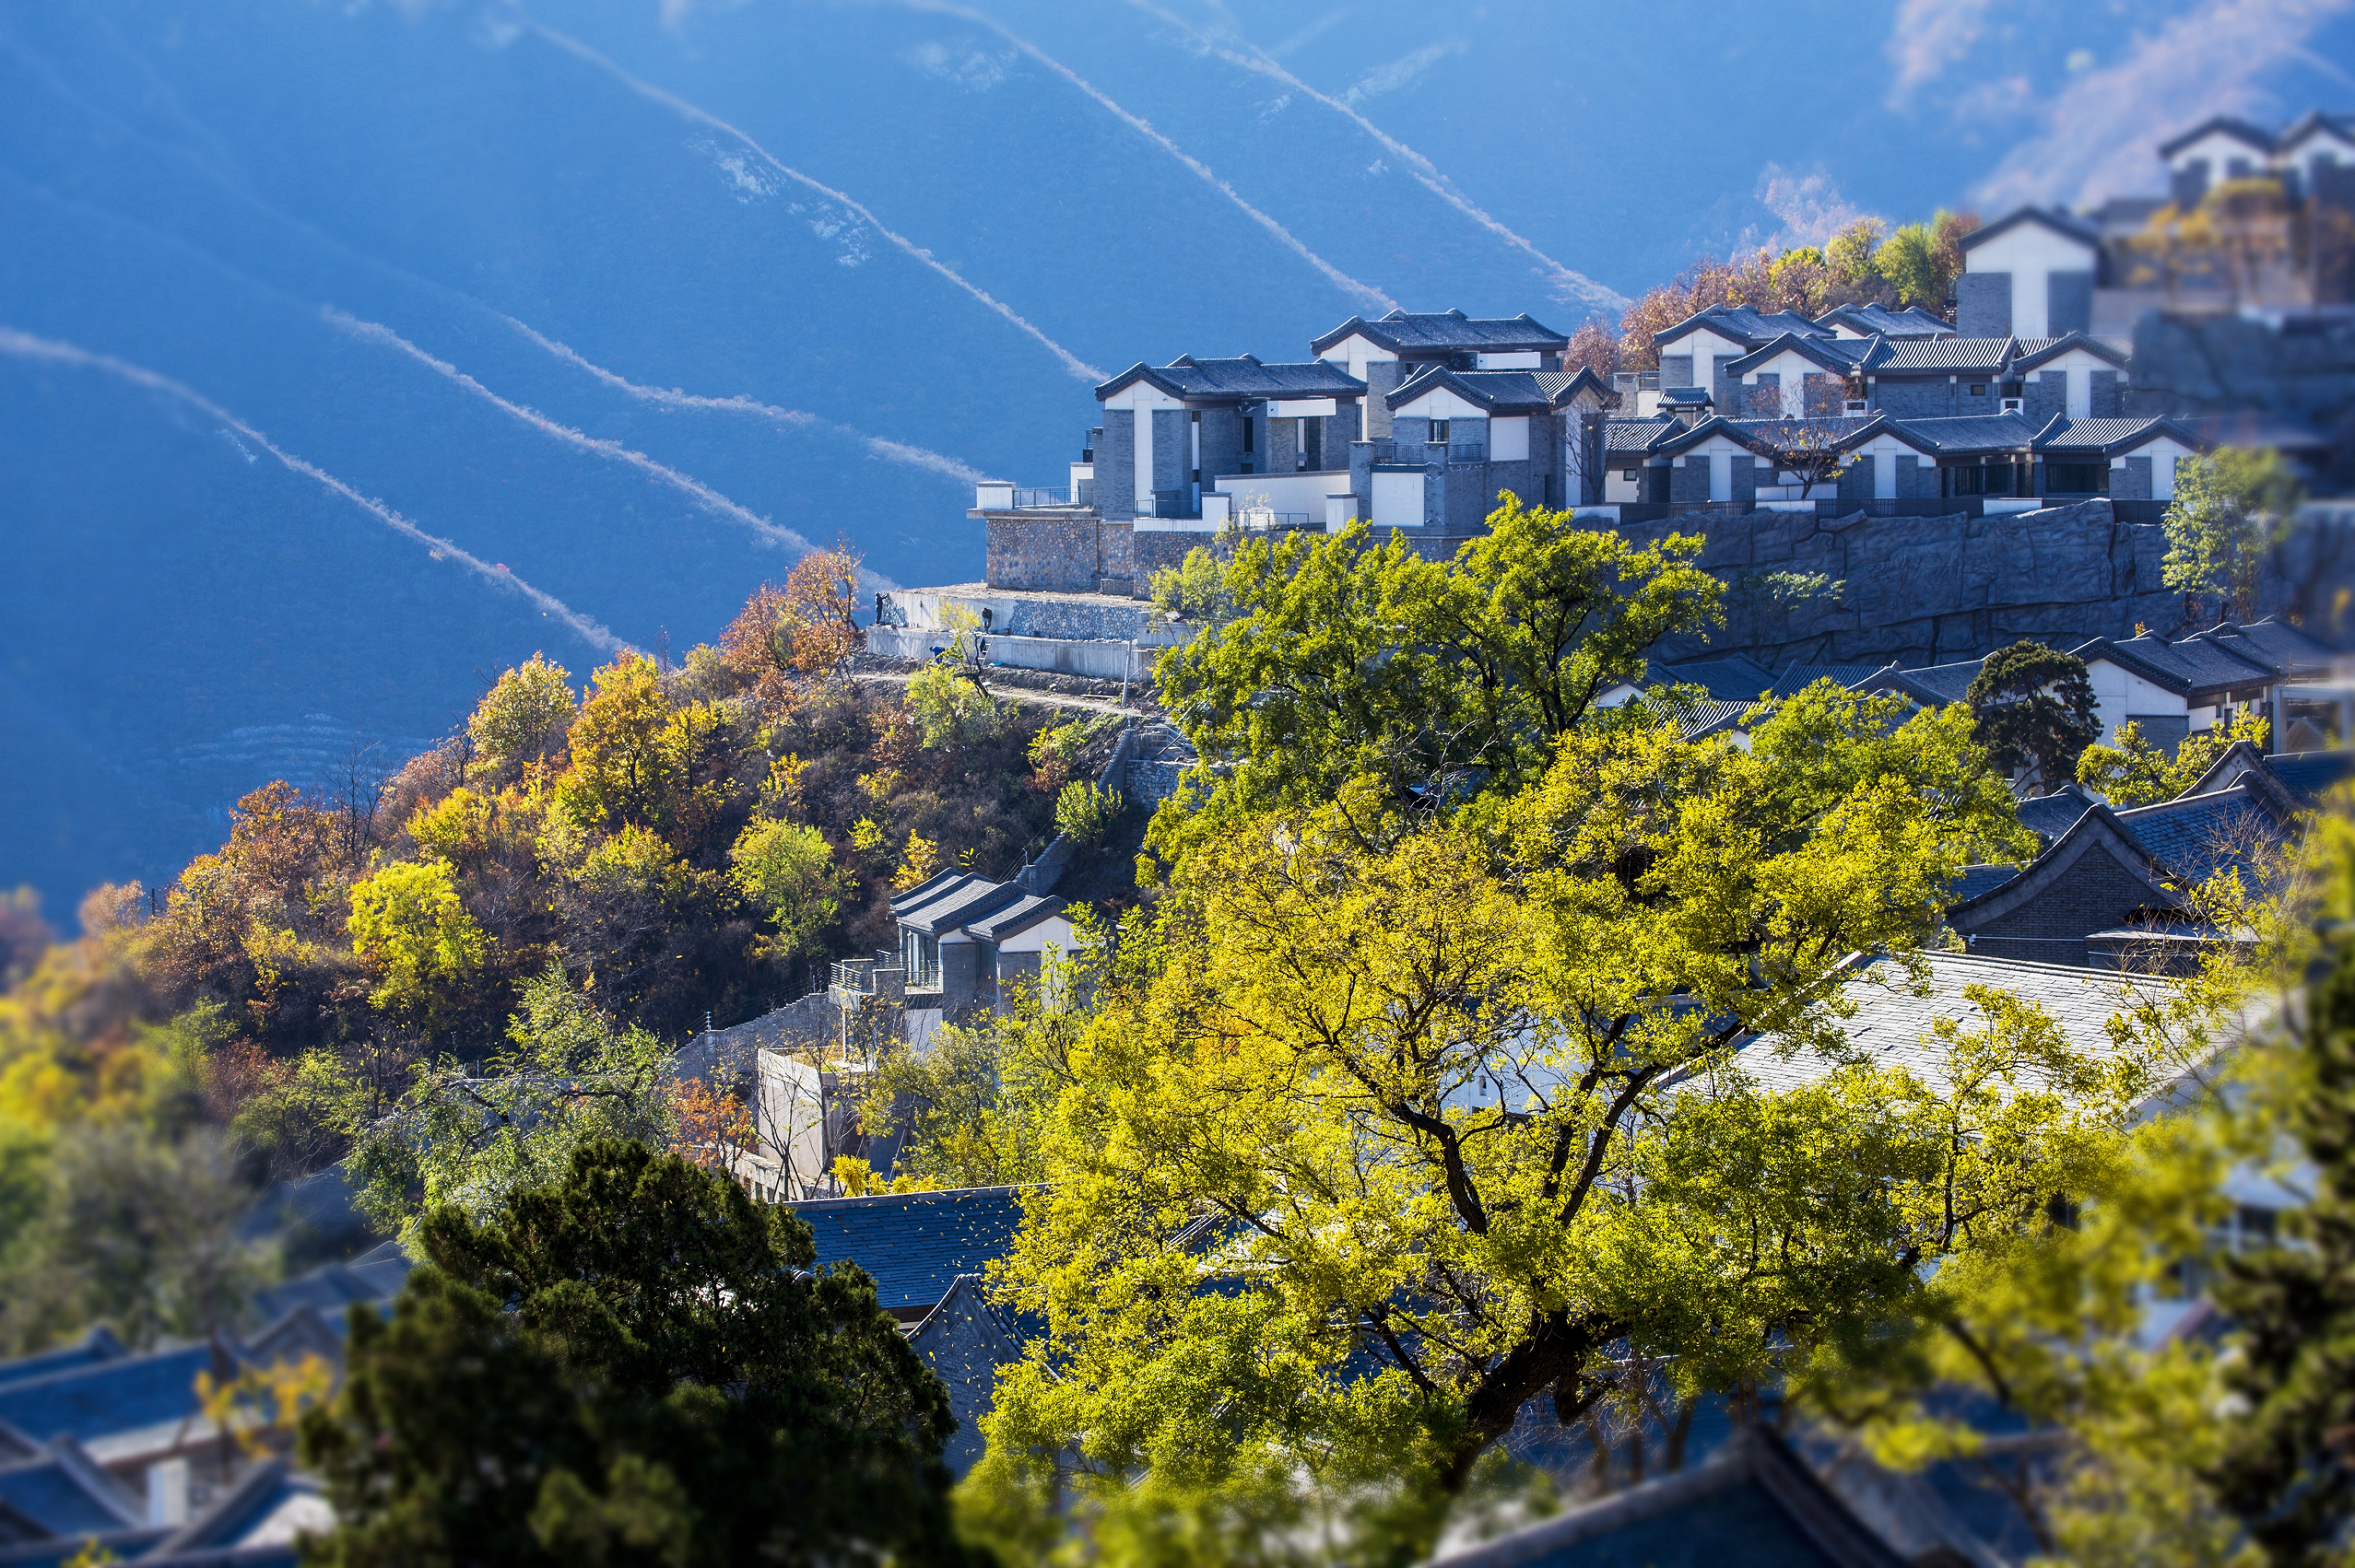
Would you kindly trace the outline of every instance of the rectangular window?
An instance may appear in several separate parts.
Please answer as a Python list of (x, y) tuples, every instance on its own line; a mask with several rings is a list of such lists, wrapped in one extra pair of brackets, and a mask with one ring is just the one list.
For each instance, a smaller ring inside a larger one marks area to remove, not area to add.
[(1639, 477), (1639, 468), (1631, 467), (1622, 470), (1623, 478), (1629, 481), (1636, 481)]
[(2109, 470), (2107, 464), (2051, 463), (2047, 464), (2047, 492), (2065, 494), (2104, 494), (2107, 491)]
[(935, 936), (902, 928), (902, 955), (906, 987), (910, 989), (936, 989), (941, 981), (939, 943)]
[(1428, 439), (1429, 443), (1443, 444), (1450, 441), (1450, 421), (1446, 420), (1432, 420), (1430, 423), (1430, 432)]
[(1970, 396), (1978, 397), (1987, 396), (1987, 387), (1986, 383), (1972, 383), (1969, 388)]
[(1253, 432), (1254, 420), (1247, 413), (1242, 419), (1242, 437), (1241, 449), (1246, 454), (1254, 451), (1254, 437)]

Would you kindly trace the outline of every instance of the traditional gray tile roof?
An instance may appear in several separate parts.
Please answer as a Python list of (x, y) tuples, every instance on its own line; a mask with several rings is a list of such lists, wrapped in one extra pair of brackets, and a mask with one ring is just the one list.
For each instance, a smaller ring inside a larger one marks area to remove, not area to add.
[[(2244, 658), (2225, 645), (2195, 636), (2163, 645), (2166, 655), (2190, 680), (2195, 706), (2199, 698), (2230, 690), (2240, 690), (2271, 684), (2275, 677), (2273, 672)], [(2135, 653), (2143, 651), (2144, 636), (2117, 645)], [(2158, 643), (2154, 636), (2147, 641)], [(2158, 657), (2155, 652), (2146, 656)]]
[(1206, 401), (1234, 401), (1272, 397), (1307, 399), (1363, 396), (1367, 387), (1340, 368), (1324, 360), (1269, 364), (1247, 355), (1228, 358), (1199, 358), (1185, 355), (1164, 367), (1151, 367), (1140, 362), (1094, 389), (1100, 401), (1139, 380), (1146, 380), (1170, 396)]
[(1787, 354), (1794, 354), (1832, 373), (1846, 375), (1886, 347), (1880, 338), (1859, 339), (1833, 337), (1813, 331), (1805, 333), (1785, 332), (1724, 366), (1725, 375), (1737, 379), (1751, 374), (1764, 365)]
[(2126, 453), (2161, 438), (2171, 438), (2188, 446), (2198, 447), (2196, 438), (2164, 418), (2091, 418), (2060, 421), (2041, 431), (2032, 445), (2037, 452), (2080, 452), (2112, 456)]
[(1902, 375), (1910, 371), (1951, 374), (1976, 372), (1994, 377), (2012, 359), (2016, 341), (2009, 337), (1954, 337), (1880, 342), (1877, 351), (1862, 365), (1865, 371), (1875, 376)]
[(2265, 764), (2301, 805), (2309, 807), (2318, 803), (2323, 795), (2355, 775), (2355, 751), (2343, 751), (2275, 754), (2264, 758)]
[(1961, 238), (1958, 248), (1966, 254), (1978, 246), (2023, 224), (2038, 224), (2055, 232), (2088, 244), (2099, 245), (2099, 231), (2081, 220), (2063, 213), (2032, 207), (2023, 207)]
[(2288, 126), (2275, 139), (2276, 150), (2286, 151), (2308, 135), (2319, 131), (2330, 132), (2346, 140), (2355, 143), (2355, 115), (2328, 114), (2317, 110), (2309, 110)]
[[(2073, 1048), (2094, 1057), (2115, 1054), (2107, 1022), (2133, 996), (2147, 994), (2158, 982), (2111, 971), (1989, 957), (1966, 953), (1935, 952), (1922, 955), (1928, 971), (1926, 994), (1918, 993), (1902, 965), (1889, 958), (1861, 960), (1842, 987), (1842, 997), (1857, 1008), (1842, 1027), (1850, 1048), (1878, 1064), (1903, 1067), (1937, 1090), (1948, 1087), (1943, 1052), (1931, 1032), (1935, 1019), (1951, 1019), (1966, 1030), (1986, 1026), (1983, 1015), (1964, 995), (1966, 986), (1984, 985), (2002, 989), (2041, 1007), (2053, 1017)], [(1769, 1091), (1787, 1091), (1827, 1077), (1837, 1064), (1805, 1050), (1784, 1054), (1774, 1039), (1759, 1037), (1742, 1045), (1736, 1061)]]
[(1355, 334), (1396, 353), (1455, 350), (1504, 352), (1558, 350), (1567, 346), (1568, 337), (1540, 325), (1524, 314), (1509, 318), (1470, 318), (1458, 309), (1439, 313), (1409, 313), (1395, 310), (1373, 322), (1355, 315), (1312, 341), (1312, 352), (1320, 354)]
[(2020, 867), (2006, 864), (1981, 864), (1966, 867), (1949, 889), (1946, 896), (1949, 903), (1961, 903), (1992, 891), (2007, 883), (2019, 874)]
[(0, 1387), (58, 1372), (85, 1368), (123, 1358), (130, 1352), (110, 1328), (101, 1325), (90, 1329), (83, 1338), (70, 1345), (0, 1362)]
[(1907, 1562), (1858, 1520), (1784, 1442), (1763, 1425), (1742, 1428), (1703, 1463), (1432, 1561), (1426, 1568), (1639, 1568), (1742, 1563), (1750, 1568), (1902, 1568)]
[(1399, 388), (1385, 395), (1385, 404), (1395, 411), (1441, 387), (1493, 413), (1542, 413), (1568, 400), (1579, 380), (1578, 373), (1508, 370), (1462, 371), (1441, 366), (1427, 366), (1417, 368)]
[(1778, 699), (1790, 697), (1821, 680), (1828, 679), (1845, 689), (1856, 689), (1877, 677), (1894, 671), (1896, 667), (1890, 664), (1858, 663), (1806, 665), (1794, 663), (1778, 677), (1772, 689), (1772, 695)]
[(993, 1408), (995, 1377), (999, 1367), (1021, 1359), (1021, 1348), (1009, 1327), (986, 1300), (981, 1275), (958, 1275), (948, 1292), (910, 1336), (909, 1344), (945, 1386), (957, 1427), (945, 1445), (942, 1457), (953, 1475), (962, 1478), (981, 1458), (986, 1448), (979, 1423)]
[(1648, 452), (1655, 443), (1678, 430), (1678, 422), (1665, 417), (1647, 420), (1608, 420), (1604, 421), (1604, 448), (1606, 452), (1618, 452), (1632, 454)]
[(975, 878), (965, 885), (930, 901), (908, 912), (894, 909), (894, 918), (901, 927), (936, 937), (960, 931), (1030, 896), (1013, 883), (996, 883)]
[(1743, 345), (1747, 348), (1757, 348), (1785, 334), (1828, 336), (1829, 330), (1796, 312), (1763, 313), (1748, 306), (1717, 305), (1707, 308), (1651, 336), (1656, 347), (1686, 336), (1698, 327), (1706, 326), (1715, 335)]
[(2073, 781), (2053, 793), (2017, 802), (2017, 809), (2019, 820), (2049, 844), (2069, 831), (2083, 815), (2097, 803)]
[(1903, 427), (1880, 415), (1805, 419), (1736, 419), (1716, 415), (1657, 442), (1652, 450), (1664, 454), (1675, 455), (1716, 436), (1724, 436), (1760, 456), (1775, 456), (1799, 433), (1812, 439), (1827, 439), (1840, 446), (1853, 445), (1884, 430), (1902, 434)]
[(193, 1388), (197, 1373), (215, 1370), (212, 1348), (200, 1344), (122, 1358), (33, 1378), (0, 1389), (0, 1421), (40, 1441), (67, 1435), (85, 1443), (106, 1436), (197, 1417), (202, 1411)]
[(2234, 116), (2212, 115), (2161, 144), (2157, 151), (2160, 158), (2168, 159), (2211, 133), (2221, 133), (2242, 142), (2254, 151), (2269, 154), (2275, 150), (2275, 140), (2273, 134), (2247, 121)]
[(1984, 665), (1984, 658), (1900, 670), (1898, 676), (1900, 682), (1927, 700), (1942, 706), (1967, 701), (1967, 689)]
[(2328, 673), (2333, 662), (2333, 651), (2303, 631), (2271, 615), (2262, 620), (2245, 624), (2222, 624), (2199, 635), (2205, 641), (2223, 645), (2236, 656), (2262, 666), (2289, 679), (2317, 677)]
[(2180, 883), (2196, 886), (2222, 869), (2239, 869), (2243, 885), (2254, 893), (2264, 883), (2265, 870), (2259, 863), (2263, 852), (2280, 846), (2288, 827), (2253, 780), (2243, 779), (2222, 790), (2118, 812), (2116, 816), (2137, 840)]
[(40, 1457), (0, 1467), (0, 1520), (18, 1519), (50, 1536), (78, 1538), (134, 1529), (144, 1520), (141, 1501), (69, 1438), (53, 1443)]
[(2012, 368), (2016, 373), (2033, 369), (2073, 350), (2084, 350), (2122, 369), (2128, 365), (2130, 357), (2106, 343), (2077, 330), (2057, 337), (2016, 339)]
[(302, 1306), (311, 1306), (330, 1322), (348, 1305), (362, 1302), (373, 1303), (389, 1300), (401, 1289), (410, 1270), (410, 1263), (397, 1243), (389, 1243), (348, 1264), (331, 1264), (257, 1292), (254, 1305), (263, 1317), (273, 1320)]
[(1018, 901), (982, 918), (966, 922), (964, 929), (982, 941), (993, 944), (1001, 943), (1063, 912), (1067, 906), (1062, 899), (1043, 895), (1026, 895)]
[(1892, 422), (1915, 444), (1941, 454), (2029, 450), (2041, 428), (2020, 414), (1997, 414), (1905, 420)]
[(2105, 660), (2179, 696), (2188, 695), (2193, 683), (2179, 661), (2163, 661), (2150, 651), (2152, 643), (2163, 653), (2167, 645), (2147, 635), (2121, 641), (2099, 637), (2073, 645), (2067, 650), (2089, 664)]
[[(315, 1479), (293, 1471), (285, 1460), (273, 1458), (256, 1464), (196, 1516), (158, 1542), (150, 1554), (157, 1563), (255, 1563), (247, 1553), (259, 1546), (292, 1547), (292, 1536), (302, 1528), (316, 1531), (333, 1516)], [(234, 1556), (223, 1555), (239, 1547)]]
[(1737, 655), (1717, 659), (1697, 660), (1672, 665), (1648, 663), (1642, 681), (1643, 685), (1689, 685), (1701, 687), (1711, 699), (1730, 702), (1753, 702), (1774, 684), (1774, 673), (1745, 656)]
[(1955, 325), (1916, 305), (1895, 311), (1874, 303), (1838, 307), (1816, 319), (1818, 326), (1829, 328), (1844, 325), (1862, 336), (1878, 336), (1893, 340), (1955, 336)]
[(785, 1205), (813, 1229), (819, 1264), (843, 1260), (855, 1262), (875, 1279), (881, 1307), (899, 1315), (927, 1312), (945, 1297), (958, 1275), (983, 1273), (989, 1261), (1006, 1255), (1020, 1221), (1019, 1188), (997, 1187), (805, 1201)]

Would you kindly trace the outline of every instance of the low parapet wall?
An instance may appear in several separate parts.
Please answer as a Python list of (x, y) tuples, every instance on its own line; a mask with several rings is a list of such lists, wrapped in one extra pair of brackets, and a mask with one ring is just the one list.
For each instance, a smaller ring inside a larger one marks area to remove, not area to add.
[[(981, 664), (1111, 680), (1142, 681), (1148, 677), (1163, 647), (1107, 639), (1075, 639), (992, 635), (982, 639)], [(886, 656), (921, 660), (933, 657), (946, 644), (940, 631), (875, 626), (867, 632), (868, 651)]]

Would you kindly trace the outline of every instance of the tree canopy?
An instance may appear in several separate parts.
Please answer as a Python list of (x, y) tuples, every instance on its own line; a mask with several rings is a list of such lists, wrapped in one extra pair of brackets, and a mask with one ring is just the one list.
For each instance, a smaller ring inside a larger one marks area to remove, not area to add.
[(968, 1560), (950, 1529), (941, 1446), (953, 1427), (946, 1394), (877, 1304), (871, 1282), (853, 1266), (813, 1270), (811, 1234), (786, 1209), (755, 1206), (732, 1182), (633, 1144), (601, 1143), (577, 1148), (555, 1182), (511, 1193), (478, 1222), (455, 1208), (435, 1211), (419, 1237), (425, 1256), (384, 1322), (367, 1311), (352, 1313), (346, 1378), (338, 1400), (304, 1420), (304, 1455), (324, 1475), (339, 1522), (316, 1560), (348, 1567), (451, 1564), (954, 1563)]
[(1968, 688), (1967, 698), (1980, 741), (1996, 764), (2011, 769), (2036, 768), (2043, 792), (2051, 793), (2076, 776), (2079, 758), (2102, 734), (2086, 665), (2074, 655), (2056, 651), (2034, 641), (2022, 640), (1989, 655)]
[(1197, 795), (1164, 807), (1154, 827), (1156, 849), (1168, 855), (1192, 823), (1332, 799), (1344, 781), (1370, 775), (1398, 800), (1444, 802), (1483, 788), (1511, 789), (1543, 773), (1553, 740), (1576, 727), (1610, 684), (1642, 677), (1647, 652), (1665, 636), (1713, 624), (1720, 584), (1693, 563), (1702, 541), (1678, 535), (1640, 549), (1612, 532), (1578, 528), (1567, 513), (1525, 507), (1508, 494), (1482, 535), (1444, 562), (1423, 559), (1397, 534), (1379, 544), (1362, 519), (1337, 537), (1245, 540), (1225, 574), (1234, 618), (1162, 656), (1156, 674), (1166, 704), (1200, 752)]
[[(1615, 1392), (1627, 1348), (1677, 1358), (1683, 1378), (1715, 1388), (1758, 1377), (1776, 1348), (1861, 1332), (1916, 1290), (1916, 1268), (1966, 1239), (1932, 1221), (1924, 1162), (1947, 1132), (1861, 1115), (1889, 1086), (1866, 1072), (1796, 1100), (1743, 1093), (1730, 1048), (1758, 1031), (1836, 1051), (1837, 994), (1849, 953), (1914, 950), (1934, 933), (1944, 889), (1969, 859), (2019, 847), (2009, 800), (1955, 709), (1920, 713), (1818, 685), (1759, 725), (1749, 751), (1634, 720), (1566, 730), (1534, 779), (1449, 819), (1402, 816), (1386, 780), (1363, 775), (1327, 802), (1244, 815), (1190, 845), (1161, 904), (1086, 974), (1055, 1110), (1040, 1130), (1042, 1178), (1003, 1283), (1049, 1331), (1002, 1380), (974, 1507), (993, 1539), (1017, 1551), (1063, 1495), (1103, 1531), (1211, 1550), (1188, 1531), (1235, 1529), (1220, 1549), (1310, 1525), (1318, 1510), (1390, 1519), (1408, 1552), (1533, 1399), (1572, 1420)], [(2011, 1170), (1987, 1222), (2015, 1224), (2032, 1176)]]

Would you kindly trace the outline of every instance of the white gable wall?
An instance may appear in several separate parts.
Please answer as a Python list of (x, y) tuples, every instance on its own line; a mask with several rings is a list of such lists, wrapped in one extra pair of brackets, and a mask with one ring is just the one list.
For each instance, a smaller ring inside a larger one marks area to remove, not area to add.
[(2049, 337), (2048, 278), (2051, 272), (2092, 272), (2096, 265), (2096, 246), (2057, 231), (2039, 222), (2027, 221), (1966, 252), (1966, 271), (1973, 272), (2010, 272), (2012, 331), (2017, 337)]
[(2087, 350), (2073, 348), (2055, 358), (2047, 361), (2031, 374), (2040, 378), (2065, 378), (2065, 413), (2072, 420), (2093, 418), (2091, 405), (2094, 371), (2115, 370), (2118, 368)]
[(1874, 496), (1881, 499), (1897, 499), (1897, 458), (1903, 453), (1914, 455), (1923, 469), (1935, 469), (1935, 457), (1892, 435), (1883, 434), (1856, 449), (1859, 456), (1870, 456), (1874, 461)]
[(1403, 416), (1441, 419), (1487, 418), (1487, 409), (1473, 403), (1444, 386), (1432, 389), (1392, 411), (1393, 419)]
[(2117, 496), (2123, 490), (2126, 458), (2144, 456), (2151, 458), (2152, 499), (2172, 500), (2176, 465), (2183, 458), (2193, 454), (2192, 449), (2171, 438), (2160, 435), (2133, 449), (2111, 458), (2111, 495)]
[(1366, 380), (1366, 367), (1369, 363), (1395, 361), (1398, 357), (1394, 352), (1371, 342), (1359, 335), (1353, 333), (1348, 337), (1327, 349), (1321, 357), (1325, 361), (1345, 367), (1348, 374), (1361, 381)]
[(2130, 719), (2186, 715), (2186, 699), (2105, 658), (2097, 656), (2087, 661), (2088, 677), (2095, 697), (2104, 745), (2115, 746), (2119, 727)]
[[(1135, 411), (1134, 450), (1134, 496), (1139, 516), (1149, 515), (1153, 501), (1154, 453), (1152, 411), (1182, 409), (1182, 400), (1164, 393), (1142, 379), (1103, 400), (1106, 410), (1128, 409)], [(1181, 465), (1189, 473), (1194, 464)]]
[[(1743, 378), (1743, 387), (1756, 387), (1759, 373), (1780, 376), (1781, 416), (1787, 419), (1806, 419), (1806, 378), (1808, 374), (1829, 375), (1834, 373), (1799, 353), (1785, 350)], [(1745, 396), (1741, 409), (1718, 411), (1732, 418), (1755, 418)]]
[(2168, 161), (2170, 173), (2182, 173), (2193, 163), (2205, 160), (2211, 185), (2227, 180), (2230, 159), (2245, 159), (2253, 171), (2263, 171), (2268, 164), (2268, 153), (2222, 130), (2211, 130), (2179, 151)]
[(1748, 347), (1723, 336), (1703, 325), (1661, 346), (1658, 352), (1661, 357), (1689, 355), (1693, 360), (1692, 384), (1714, 389), (1714, 360), (1721, 356), (1739, 357), (1752, 351)]

